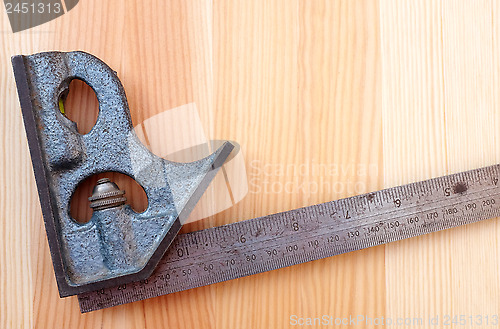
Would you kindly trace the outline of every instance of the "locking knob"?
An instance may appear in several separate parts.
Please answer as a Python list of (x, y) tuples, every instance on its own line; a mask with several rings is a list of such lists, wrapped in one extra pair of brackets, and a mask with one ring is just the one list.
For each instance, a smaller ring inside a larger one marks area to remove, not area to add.
[(120, 206), (125, 204), (126, 200), (124, 196), (125, 192), (124, 190), (120, 190), (118, 186), (108, 178), (103, 178), (98, 180), (93, 190), (92, 196), (87, 199), (90, 201), (90, 207), (95, 211), (102, 210), (106, 209)]

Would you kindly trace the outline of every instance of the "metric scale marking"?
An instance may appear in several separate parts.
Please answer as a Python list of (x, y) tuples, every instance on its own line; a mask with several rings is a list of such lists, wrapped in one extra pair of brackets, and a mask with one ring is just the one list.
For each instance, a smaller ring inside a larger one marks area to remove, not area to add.
[(500, 172), (500, 164), (450, 175), (320, 204), (189, 233), (178, 235), (149, 279), (142, 281), (78, 295), (81, 312), (87, 312), (229, 280), (332, 256), (424, 234), (500, 216), (500, 187), (498, 183)]

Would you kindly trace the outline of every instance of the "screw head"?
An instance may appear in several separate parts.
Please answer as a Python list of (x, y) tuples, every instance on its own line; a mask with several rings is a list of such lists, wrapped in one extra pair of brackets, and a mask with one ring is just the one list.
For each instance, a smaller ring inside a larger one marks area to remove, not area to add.
[(126, 198), (124, 197), (125, 191), (119, 189), (117, 185), (108, 178), (103, 178), (98, 180), (95, 186), (94, 185), (92, 196), (87, 199), (90, 201), (90, 207), (95, 211), (121, 206), (126, 203)]

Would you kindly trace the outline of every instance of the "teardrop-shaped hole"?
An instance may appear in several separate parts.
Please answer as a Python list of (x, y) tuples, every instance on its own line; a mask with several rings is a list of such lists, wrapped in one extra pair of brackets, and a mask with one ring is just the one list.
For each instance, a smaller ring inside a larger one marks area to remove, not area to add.
[(95, 124), (99, 113), (99, 104), (95, 92), (88, 84), (81, 80), (77, 79), (74, 79), (70, 82), (68, 91), (62, 95), (59, 101), (59, 107), (61, 112), (69, 119), (77, 124), (77, 129), (80, 134), (85, 134), (89, 133)]
[(135, 180), (128, 176), (117, 172), (105, 172), (90, 177), (86, 179), (79, 184), (72, 197), (70, 203), (70, 214), (73, 219), (79, 223), (86, 223), (91, 219), (92, 213), (88, 199), (92, 194), (93, 189), (99, 179), (104, 178), (108, 178), (113, 182), (117, 184), (120, 190), (124, 190), (127, 203), (131, 206), (133, 210), (139, 213), (145, 211), (148, 205), (148, 202), (146, 194), (144, 190)]

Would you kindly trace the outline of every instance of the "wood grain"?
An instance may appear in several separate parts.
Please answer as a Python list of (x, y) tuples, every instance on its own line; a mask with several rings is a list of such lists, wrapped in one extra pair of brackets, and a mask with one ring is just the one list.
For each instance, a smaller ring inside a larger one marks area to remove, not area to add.
[[(388, 90), (383, 92), (384, 132), (384, 172), (387, 186), (399, 184), (496, 163), (498, 159), (497, 144), (498, 103), (495, 97), (494, 64), (495, 53), (492, 47), (494, 18), (490, 2), (422, 2), (407, 4), (396, 1), (384, 2), (382, 21), (383, 85)], [(387, 287), (387, 316), (395, 318), (404, 314), (413, 317), (430, 318), (459, 315), (471, 316), (497, 314), (499, 307), (499, 296), (496, 292), (498, 285), (498, 231), (496, 219), (391, 244), (386, 247), (386, 282), (392, 282)], [(412, 322), (411, 328), (425, 327)]]
[[(81, 315), (75, 297), (59, 299), (57, 291), (9, 57), (51, 50), (83, 50), (95, 54), (117, 71), (126, 91), (135, 125), (162, 112), (189, 103), (195, 103), (205, 132), (210, 139), (229, 139), (239, 142), (245, 157), (249, 194), (232, 208), (183, 228), (184, 232), (237, 221), (499, 162), (500, 157), (498, 97), (499, 75), (499, 6), (495, 1), (299, 0), (272, 0), (106, 1), (86, 0), (55, 21), (13, 35), (6, 14), (0, 15), (0, 107), (0, 175), (2, 220), (0, 230), (0, 328), (292, 328), (291, 317), (318, 317), (423, 318), (450, 315), (497, 315), (500, 306), (498, 223), (491, 220), (434, 234), (179, 293)], [(90, 130), (95, 116), (90, 115), (94, 102), (79, 86), (68, 108), (75, 119)], [(382, 327), (369, 322), (333, 326), (368, 328)], [(429, 328), (428, 323), (413, 323), (392, 327)], [(90, 215), (83, 198), (77, 212)], [(134, 199), (140, 199), (138, 192), (130, 192)], [(441, 323), (434, 328), (450, 328)]]

